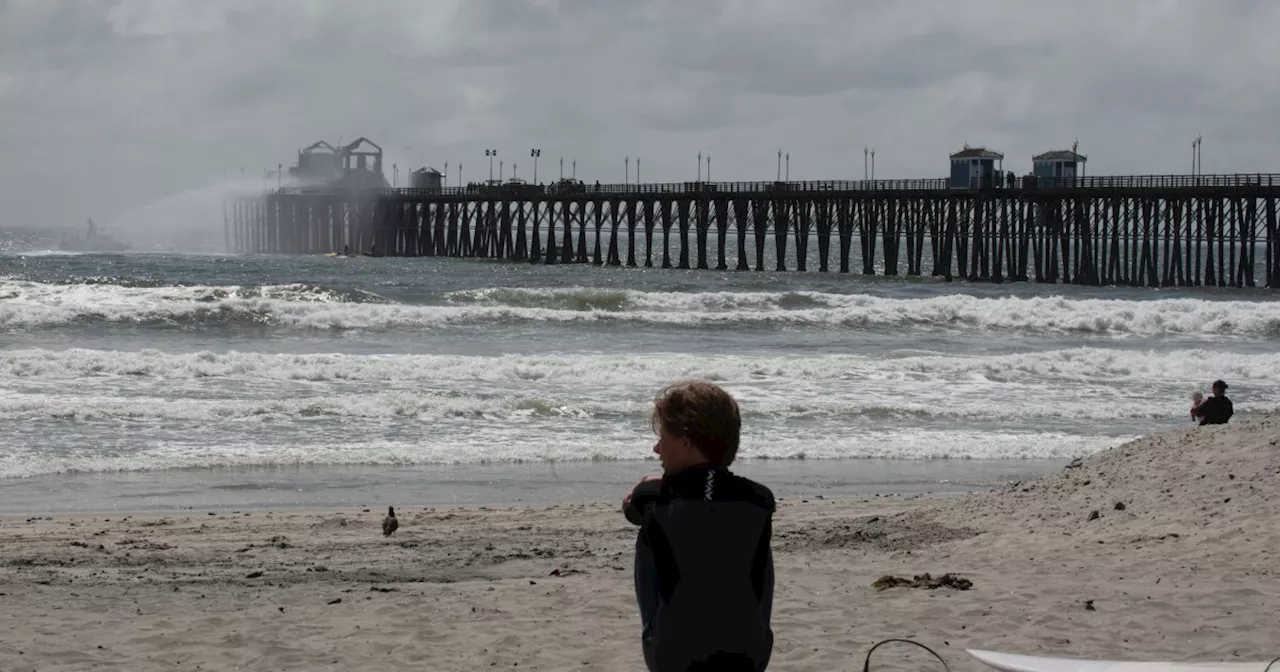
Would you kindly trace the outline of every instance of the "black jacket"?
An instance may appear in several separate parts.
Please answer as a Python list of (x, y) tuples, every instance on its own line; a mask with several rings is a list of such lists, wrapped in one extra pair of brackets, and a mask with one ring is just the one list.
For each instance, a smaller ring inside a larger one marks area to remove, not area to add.
[(768, 488), (724, 470), (701, 466), (637, 486), (624, 513), (629, 521), (640, 526), (635, 556), (635, 585), (642, 621), (642, 648), (650, 672), (689, 672), (696, 670), (759, 672), (767, 667), (774, 639), (770, 624), (775, 576), (770, 545), (775, 500)]
[(1233, 404), (1225, 395), (1220, 397), (1216, 396), (1206, 399), (1196, 410), (1196, 414), (1200, 419), (1200, 425), (1221, 424), (1227, 424), (1233, 413)]

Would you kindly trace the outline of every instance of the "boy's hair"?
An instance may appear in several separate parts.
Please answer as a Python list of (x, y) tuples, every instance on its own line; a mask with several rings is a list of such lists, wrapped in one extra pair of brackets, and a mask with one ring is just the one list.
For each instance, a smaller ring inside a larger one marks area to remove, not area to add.
[(718, 468), (726, 468), (732, 463), (738, 450), (741, 426), (740, 408), (733, 397), (721, 387), (703, 380), (686, 380), (669, 385), (660, 392), (655, 400), (650, 422), (655, 430), (664, 429), (669, 436), (688, 438), (699, 451)]
[(1215, 380), (1212, 385), (1212, 389), (1221, 389), (1225, 392), (1228, 387), (1227, 383), (1222, 380)]

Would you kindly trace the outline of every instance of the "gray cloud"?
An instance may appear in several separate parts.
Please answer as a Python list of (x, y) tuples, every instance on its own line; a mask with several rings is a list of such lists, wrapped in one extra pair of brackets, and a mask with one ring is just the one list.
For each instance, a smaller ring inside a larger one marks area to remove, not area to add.
[(876, 146), (878, 177), (942, 176), (947, 154), (968, 141), (1002, 150), (1009, 169), (1028, 170), (1031, 154), (1080, 141), (1092, 174), (1183, 172), (1195, 133), (1205, 135), (1205, 170), (1251, 172), (1273, 170), (1280, 105), (1280, 46), (1271, 27), (1280, 24), (1280, 5), (1262, 0), (1172, 0), (956, 3), (945, 0), (748, 0), (692, 2), (685, 0), (384, 0), (379, 2), (210, 0), (0, 0), (0, 203), (0, 226), (62, 226), (115, 213), (240, 172), (260, 176), (264, 167), (290, 163), (297, 149), (319, 139), (371, 137), (403, 172), (422, 165), (466, 164), (465, 178), (488, 173), (483, 150), (492, 147), (529, 177), (529, 147), (543, 149), (540, 177), (555, 176), (557, 157), (577, 158), (579, 178), (621, 180), (624, 156), (643, 158), (645, 180), (692, 179), (698, 150), (713, 155), (716, 179), (771, 179), (779, 146), (791, 152), (793, 179), (860, 177), (863, 145)]

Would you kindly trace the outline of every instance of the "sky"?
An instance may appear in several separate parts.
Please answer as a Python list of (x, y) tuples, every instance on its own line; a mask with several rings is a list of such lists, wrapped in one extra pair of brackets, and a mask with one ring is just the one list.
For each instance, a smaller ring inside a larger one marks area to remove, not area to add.
[(532, 179), (531, 149), (540, 148), (539, 182), (559, 176), (559, 158), (584, 181), (619, 182), (637, 175), (645, 182), (693, 180), (708, 167), (714, 180), (774, 180), (781, 148), (793, 180), (860, 179), (867, 147), (876, 149), (876, 178), (942, 177), (948, 170), (948, 155), (968, 144), (1002, 151), (1006, 171), (1029, 172), (1033, 154), (1078, 144), (1090, 174), (1162, 174), (1191, 172), (1192, 139), (1201, 134), (1203, 172), (1280, 172), (1280, 2), (1269, 0), (294, 0), (0, 0), (0, 228), (76, 227), (90, 216), (103, 220), (183, 192), (293, 164), (298, 150), (320, 139), (336, 144), (365, 136), (384, 147), (386, 176), (403, 184), (412, 168), (449, 166), (449, 183), (488, 178), (487, 149), (496, 149), (505, 175)]

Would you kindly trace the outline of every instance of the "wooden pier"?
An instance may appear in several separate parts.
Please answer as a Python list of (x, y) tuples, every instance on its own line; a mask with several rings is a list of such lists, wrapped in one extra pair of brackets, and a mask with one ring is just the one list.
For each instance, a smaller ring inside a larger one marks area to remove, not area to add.
[(285, 188), (225, 202), (227, 248), (234, 252), (280, 254), (364, 253), (376, 256), (438, 256), (549, 264), (580, 264), (687, 269), (807, 271), (940, 277), (994, 282), (1025, 281), (1094, 285), (1280, 287), (1280, 232), (1276, 221), (1280, 174), (1030, 178), (1009, 187), (954, 189), (945, 180), (587, 185), (472, 185), (458, 188), (353, 190)]

